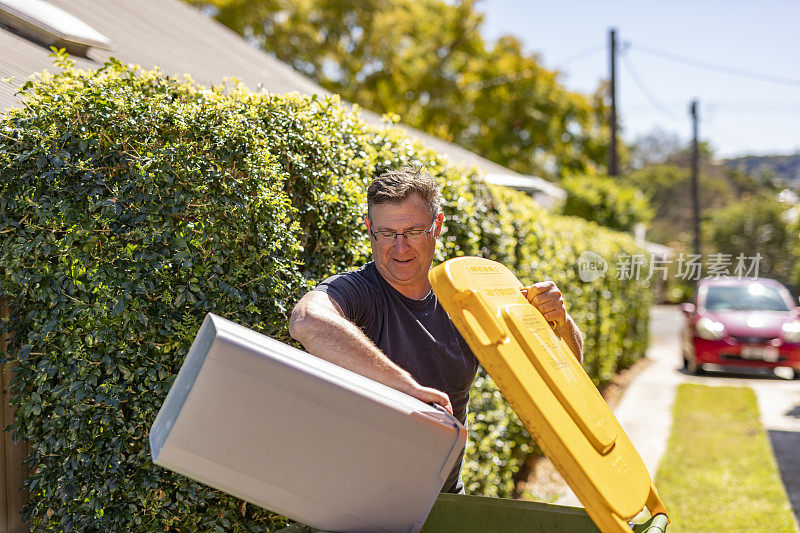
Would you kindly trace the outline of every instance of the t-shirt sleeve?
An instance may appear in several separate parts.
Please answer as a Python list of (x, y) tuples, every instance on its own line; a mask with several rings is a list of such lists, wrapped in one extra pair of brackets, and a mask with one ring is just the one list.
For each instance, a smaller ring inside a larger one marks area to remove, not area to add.
[(356, 273), (345, 273), (332, 276), (323, 281), (314, 289), (328, 294), (340, 307), (346, 318), (364, 330), (370, 330), (374, 324), (375, 306), (378, 296), (371, 285), (361, 276)]

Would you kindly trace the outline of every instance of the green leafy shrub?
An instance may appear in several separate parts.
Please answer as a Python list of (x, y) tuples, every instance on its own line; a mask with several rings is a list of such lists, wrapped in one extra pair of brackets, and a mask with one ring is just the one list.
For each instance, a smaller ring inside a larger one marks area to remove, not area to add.
[[(630, 238), (583, 221), (549, 215), (523, 194), (482, 184), (473, 172), (462, 172), (392, 128), (370, 128), (333, 98), (255, 94), (236, 84), (206, 89), (191, 82), (111, 61), (98, 71), (78, 71), (62, 56), (58, 75), (45, 74), (23, 87), (24, 107), (8, 111), (0, 121), (0, 295), (12, 307), (9, 319), (0, 324), (0, 334), (15, 332), (6, 357), (17, 365), (11, 388), (16, 410), (15, 436), (30, 442), (27, 515), (36, 531), (208, 531), (271, 531), (286, 520), (151, 464), (147, 433), (205, 314), (211, 311), (288, 342), (287, 316), (300, 294), (331, 273), (357, 266), (368, 259), (369, 249), (363, 226), (366, 184), (384, 169), (407, 164), (423, 164), (442, 184), (448, 221), (436, 259), (462, 254), (483, 255), (507, 264), (527, 283), (551, 277), (564, 291), (572, 314), (587, 332), (587, 369), (598, 384), (645, 352), (650, 292), (645, 284), (608, 276), (590, 283), (579, 282), (575, 268), (580, 254), (589, 248), (611, 261), (614, 253), (636, 253)], [(469, 491), (508, 497), (512, 478), (530, 447), (530, 438), (489, 379), (481, 376), (474, 387), (465, 475)]]
[(635, 225), (639, 223), (646, 223), (652, 219), (654, 213), (647, 199), (639, 190), (629, 186), (621, 185), (612, 178), (601, 176), (571, 176), (563, 179), (560, 184), (568, 194), (563, 209), (563, 214), (569, 216), (576, 216), (596, 222), (603, 226), (622, 231), (632, 231)]

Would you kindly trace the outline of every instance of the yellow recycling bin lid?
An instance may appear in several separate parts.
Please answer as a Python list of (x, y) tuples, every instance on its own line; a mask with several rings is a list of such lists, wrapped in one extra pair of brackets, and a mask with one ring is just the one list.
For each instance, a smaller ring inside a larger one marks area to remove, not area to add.
[(564, 341), (557, 337), (541, 314), (521, 293), (522, 285), (508, 268), (497, 262), (476, 257), (461, 257), (446, 261), (430, 271), (429, 278), (437, 297), (476, 356), (528, 430), (576, 494), (599, 529), (604, 532), (631, 531), (627, 522), (646, 508), (654, 515), (666, 512), (641, 458), (615, 417)]

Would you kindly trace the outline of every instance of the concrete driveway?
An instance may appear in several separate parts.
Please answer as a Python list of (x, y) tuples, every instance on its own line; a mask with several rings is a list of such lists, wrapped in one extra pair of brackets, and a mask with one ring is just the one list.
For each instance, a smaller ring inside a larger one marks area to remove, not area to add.
[[(680, 336), (683, 325), (683, 316), (678, 306), (654, 306), (651, 310), (651, 343), (646, 356), (653, 361), (629, 386), (613, 411), (642, 457), (653, 478), (665, 450), (672, 423), (671, 412), (677, 385), (683, 382), (699, 383), (711, 386), (749, 386), (756, 392), (763, 425), (768, 433), (795, 516), (800, 518), (800, 381), (786, 379), (792, 375), (778, 370), (778, 375), (771, 372), (730, 370), (710, 373), (704, 376), (692, 376), (682, 370)], [(562, 505), (581, 505), (572, 493), (566, 493), (556, 501)]]

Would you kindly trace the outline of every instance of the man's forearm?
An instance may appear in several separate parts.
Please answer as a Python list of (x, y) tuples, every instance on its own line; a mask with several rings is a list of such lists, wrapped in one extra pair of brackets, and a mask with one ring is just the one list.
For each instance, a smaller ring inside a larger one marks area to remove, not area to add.
[[(335, 315), (314, 317), (316, 327), (306, 327), (296, 323), (290, 332), (304, 347), (311, 354), (398, 390), (407, 390), (415, 382), (409, 373), (395, 364), (356, 326), (344, 318)], [(298, 320), (306, 320), (310, 317), (303, 317)]]
[(579, 363), (583, 363), (583, 336), (577, 325), (574, 321), (571, 316), (567, 315), (566, 322), (554, 329), (555, 333), (562, 339), (563, 339), (575, 356)]
[(300, 341), (309, 353), (385, 385), (410, 395), (424, 402), (439, 404), (452, 414), (452, 407), (449, 397), (441, 391), (419, 385), (409, 372), (397, 365), (385, 354), (354, 324), (345, 317), (339, 307), (327, 294), (311, 291), (298, 302), (292, 313), (289, 326), (290, 333), (296, 340)]

